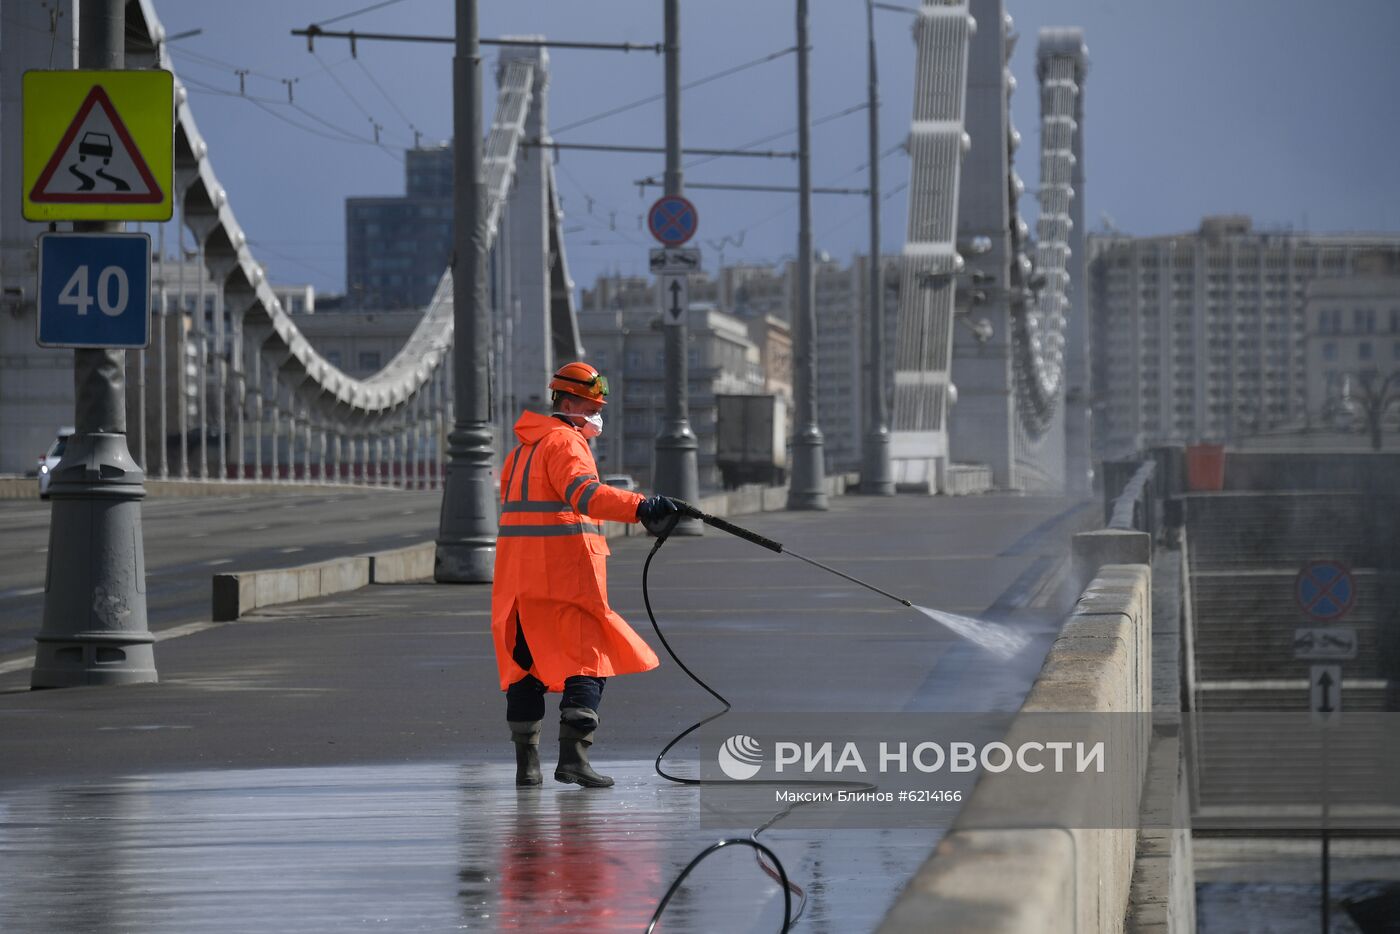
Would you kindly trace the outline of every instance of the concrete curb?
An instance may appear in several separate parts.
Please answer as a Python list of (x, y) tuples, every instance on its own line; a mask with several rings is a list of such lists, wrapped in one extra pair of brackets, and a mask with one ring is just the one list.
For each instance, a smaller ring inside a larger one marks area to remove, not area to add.
[(395, 550), (380, 552), (369, 555), (369, 583), (383, 584), (430, 580), (433, 576), (437, 543), (430, 540)]
[[(432, 580), (437, 544), (431, 540), (401, 548), (328, 560), (298, 567), (214, 574), (212, 581), (212, 620), (220, 622), (234, 621), (252, 610), (354, 590), (368, 585)], [(698, 506), (713, 515), (728, 516), (786, 509), (787, 487), (753, 487), (703, 497)], [(606, 537), (626, 537), (645, 533), (639, 524), (604, 522), (603, 526)], [(854, 481), (854, 475), (839, 475), (827, 479), (828, 493), (841, 496)], [(271, 487), (282, 492), (296, 489), (288, 484)], [(269, 487), (265, 484), (243, 484), (245, 488)], [(331, 488), (315, 486), (318, 491)]]
[(212, 580), (212, 620), (217, 621), (233, 621), (253, 609), (298, 601), (361, 588), (370, 582), (371, 555), (345, 557), (291, 568), (215, 574)]

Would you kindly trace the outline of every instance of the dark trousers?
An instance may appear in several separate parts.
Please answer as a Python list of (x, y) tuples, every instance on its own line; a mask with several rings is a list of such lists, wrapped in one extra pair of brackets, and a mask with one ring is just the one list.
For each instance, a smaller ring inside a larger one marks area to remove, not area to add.
[[(532, 675), (527, 675), (509, 686), (506, 693), (508, 721), (537, 721), (543, 719), (546, 707), (545, 698), (547, 686)], [(596, 712), (599, 707), (606, 679), (583, 675), (566, 678), (560, 704), (561, 712), (569, 708), (586, 708)], [(516, 640), (512, 658), (521, 668), (528, 671), (534, 662), (517, 615)]]

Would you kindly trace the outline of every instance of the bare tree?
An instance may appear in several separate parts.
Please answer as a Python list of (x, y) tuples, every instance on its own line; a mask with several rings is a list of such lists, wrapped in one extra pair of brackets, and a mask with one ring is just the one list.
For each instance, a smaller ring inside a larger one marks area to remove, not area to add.
[(1344, 409), (1360, 420), (1370, 438), (1372, 450), (1381, 451), (1382, 443), (1383, 422), (1392, 405), (1400, 401), (1400, 370), (1393, 371), (1382, 380), (1377, 370), (1367, 370), (1353, 376), (1347, 376), (1343, 386), (1342, 404)]

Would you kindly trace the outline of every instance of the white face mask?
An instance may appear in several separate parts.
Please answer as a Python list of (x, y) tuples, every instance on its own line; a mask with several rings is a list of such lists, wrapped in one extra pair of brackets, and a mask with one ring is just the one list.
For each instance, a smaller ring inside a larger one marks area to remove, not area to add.
[[(600, 412), (585, 416), (575, 413), (555, 412), (551, 414), (564, 417), (574, 423), (585, 439), (592, 439), (601, 435), (603, 431), (603, 418)], [(582, 425), (572, 421), (575, 419), (582, 419)]]

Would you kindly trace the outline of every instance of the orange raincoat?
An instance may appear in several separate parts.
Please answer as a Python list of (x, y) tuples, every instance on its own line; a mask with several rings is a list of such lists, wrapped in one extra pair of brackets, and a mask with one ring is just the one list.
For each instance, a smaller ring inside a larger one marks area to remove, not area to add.
[[(576, 674), (603, 677), (651, 670), (659, 664), (656, 654), (607, 603), (606, 562), (610, 550), (599, 525), (586, 518), (634, 523), (642, 495), (600, 484), (591, 450), (580, 432), (558, 419), (527, 411), (516, 421), (515, 434), (520, 443), (503, 462), (501, 490), (502, 499), (492, 595), (492, 631), (502, 690), (531, 673), (554, 692), (562, 691), (565, 679)], [(512, 658), (516, 642), (517, 616), (534, 662), (530, 671), (523, 670)]]

